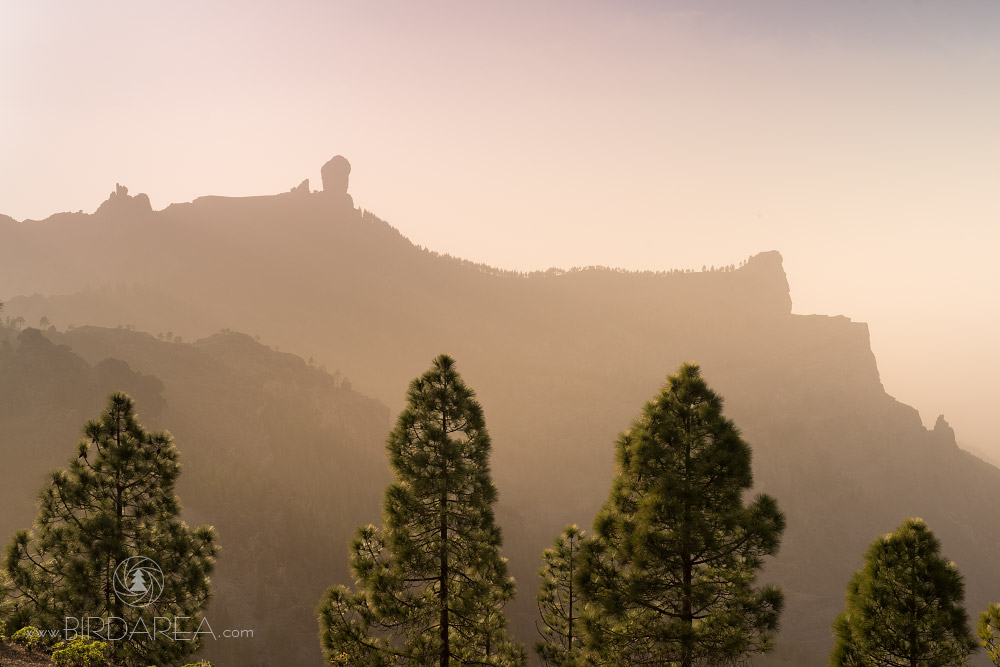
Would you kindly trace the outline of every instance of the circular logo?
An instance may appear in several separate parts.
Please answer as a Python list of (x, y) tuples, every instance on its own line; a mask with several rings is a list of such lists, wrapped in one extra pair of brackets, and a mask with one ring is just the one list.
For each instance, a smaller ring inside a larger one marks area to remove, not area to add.
[(163, 589), (163, 573), (157, 563), (151, 559), (143, 556), (134, 556), (121, 561), (115, 569), (113, 577), (113, 585), (116, 596), (121, 602), (133, 607), (142, 607), (150, 605), (160, 597)]

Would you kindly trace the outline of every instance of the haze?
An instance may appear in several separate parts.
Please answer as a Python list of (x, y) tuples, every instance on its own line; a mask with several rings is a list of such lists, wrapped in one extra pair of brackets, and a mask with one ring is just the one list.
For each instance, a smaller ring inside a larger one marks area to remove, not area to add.
[(353, 198), (425, 247), (505, 268), (528, 269), (592, 264), (657, 269), (736, 264), (760, 250), (781, 250), (797, 313), (843, 314), (868, 324), (886, 391), (919, 409), (926, 424), (944, 412), (962, 442), (1000, 457), (990, 417), (997, 398), (993, 379), (1000, 373), (997, 246), (1000, 211), (1000, 91), (995, 84), (1000, 65), (1000, 4), (990, 2), (894, 2), (821, 2), (615, 3), (498, 4), (438, 3), (433, 8), (402, 3), (11, 3), (0, 8), (0, 212), (22, 219), (98, 207), (117, 181), (149, 195), (155, 209), (206, 194), (247, 195), (286, 191), (307, 176), (319, 184), (318, 166), (336, 152), (351, 158)]

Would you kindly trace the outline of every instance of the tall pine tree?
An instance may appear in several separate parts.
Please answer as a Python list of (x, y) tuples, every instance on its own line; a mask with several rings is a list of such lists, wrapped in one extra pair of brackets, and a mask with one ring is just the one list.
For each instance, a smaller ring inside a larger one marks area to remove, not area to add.
[[(132, 399), (121, 392), (110, 395), (104, 414), (84, 426), (85, 440), (79, 443), (76, 456), (65, 469), (54, 471), (39, 496), (40, 508), (33, 532), (18, 531), (7, 549), (3, 568), (15, 619), (46, 629), (86, 629), (109, 638), (115, 660), (125, 665), (173, 664), (197, 651), (204, 635), (180, 635), (186, 641), (169, 641), (155, 630), (168, 631), (162, 619), (188, 618), (175, 629), (189, 634), (201, 629), (202, 611), (212, 593), (209, 575), (214, 567), (217, 549), (214, 531), (209, 527), (190, 528), (179, 518), (180, 504), (173, 490), (180, 471), (177, 450), (168, 432), (149, 433), (139, 424)], [(148, 562), (141, 559), (152, 559), (162, 572), (162, 578), (152, 570), (134, 569), (129, 580), (119, 564)], [(135, 585), (135, 575), (152, 591), (147, 598), (129, 596), (128, 586)]]
[(498, 496), (489, 469), (490, 442), (481, 407), (456, 370), (454, 360), (444, 354), (435, 359), (430, 370), (410, 384), (407, 403), (387, 441), (387, 449), (395, 480), (385, 491), (382, 530), (370, 525), (360, 528), (351, 545), (350, 561), (356, 591), (338, 585), (328, 590), (319, 607), (321, 638), (326, 657), (334, 665), (478, 665), (515, 666), (525, 664), (525, 651), (509, 637), (503, 606), (514, 596), (515, 585), (500, 554), (502, 539), (492, 510)]
[(618, 439), (617, 470), (610, 496), (596, 518), (594, 539), (585, 546), (579, 581), (588, 604), (585, 619), (589, 647), (600, 662), (609, 665), (674, 664), (685, 667), (722, 664), (771, 647), (784, 599), (775, 587), (755, 588), (755, 579), (765, 557), (776, 553), (786, 520), (771, 497), (762, 494), (745, 506), (742, 495), (752, 486), (751, 451), (731, 421), (722, 416), (722, 399), (707, 386), (697, 365), (684, 364), (645, 408), (641, 417)]
[(834, 622), (835, 647), (829, 664), (834, 667), (874, 667), (878, 666), (923, 667), (951, 667), (966, 664), (968, 657), (976, 648), (963, 604), (965, 586), (956, 565), (940, 556), (940, 544), (926, 524), (921, 519), (908, 519), (896, 531), (876, 539), (867, 550), (864, 566), (849, 581), (845, 610)]
[(987, 653), (994, 665), (1000, 667), (1000, 604), (994, 604), (990, 605), (980, 616), (978, 627), (978, 633), (982, 646), (986, 649)]
[(535, 649), (544, 663), (552, 667), (582, 667), (585, 648), (581, 616), (584, 604), (576, 580), (581, 561), (580, 556), (582, 546), (587, 540), (586, 533), (574, 525), (570, 525), (556, 538), (553, 546), (543, 552), (543, 566), (539, 572), (541, 582), (537, 598), (542, 624), (538, 629), (543, 639), (537, 643)]

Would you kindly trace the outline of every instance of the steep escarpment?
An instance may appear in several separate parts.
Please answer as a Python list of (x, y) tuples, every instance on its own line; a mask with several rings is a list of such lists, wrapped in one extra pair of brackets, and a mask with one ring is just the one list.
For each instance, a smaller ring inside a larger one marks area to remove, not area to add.
[[(33, 323), (44, 314), (61, 328), (71, 324), (133, 325), (150, 333), (171, 332), (191, 341), (226, 326), (260, 336), (267, 342), (345, 372), (359, 389), (398, 410), (408, 384), (437, 353), (455, 355), (466, 379), (478, 392), (494, 442), (494, 476), (500, 492), (506, 549), (521, 592), (511, 609), (520, 638), (533, 642), (535, 609), (532, 599), (539, 554), (567, 521), (587, 525), (607, 493), (612, 471), (613, 442), (669, 373), (686, 360), (699, 362), (709, 383), (727, 398), (726, 409), (754, 447), (756, 487), (777, 497), (790, 520), (781, 553), (768, 567), (767, 576), (781, 584), (789, 597), (778, 653), (797, 665), (825, 665), (832, 621), (843, 603), (845, 584), (873, 535), (889, 531), (907, 516), (922, 515), (943, 540), (944, 551), (966, 574), (970, 609), (982, 608), (1000, 589), (998, 526), (993, 509), (1000, 503), (1000, 471), (959, 450), (947, 428), (925, 429), (917, 412), (884, 393), (865, 325), (842, 316), (792, 315), (787, 281), (777, 252), (761, 253), (740, 266), (705, 272), (634, 273), (601, 268), (521, 274), (478, 265), (417, 248), (383, 220), (354, 208), (340, 195), (341, 177), (331, 173), (337, 197), (305, 191), (256, 198), (203, 198), (143, 216), (62, 214), (46, 221), (0, 224), (0, 285), (10, 309)], [(93, 329), (56, 335), (91, 365), (110, 355), (164, 381), (167, 411), (183, 396), (200, 397), (181, 418), (206, 429), (211, 423), (211, 396), (173, 369), (192, 362), (182, 356), (168, 364), (152, 353), (130, 357), (139, 335), (124, 331), (91, 339)], [(272, 445), (254, 437), (254, 428), (233, 427), (245, 437), (219, 436), (218, 452), (250, 452), (253, 458), (283, 466)], [(353, 490), (314, 489), (274, 495), (279, 505), (347, 502)], [(252, 354), (226, 372), (245, 373), (243, 383), (273, 387), (269, 402), (282, 396), (282, 382), (254, 376)], [(351, 452), (315, 442), (308, 454), (336, 468)], [(338, 524), (334, 554), (343, 554), (350, 531)], [(208, 355), (212, 342), (199, 342), (189, 354)], [(334, 579), (314, 569), (316, 586)], [(213, 463), (191, 457), (187, 469)], [(250, 461), (224, 459), (239, 470)], [(242, 394), (220, 397), (223, 407)], [(224, 493), (240, 493), (236, 481)]]

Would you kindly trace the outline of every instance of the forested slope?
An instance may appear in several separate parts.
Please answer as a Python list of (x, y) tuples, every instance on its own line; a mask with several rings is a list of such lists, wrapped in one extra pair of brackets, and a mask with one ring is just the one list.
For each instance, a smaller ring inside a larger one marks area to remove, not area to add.
[[(947, 424), (925, 430), (917, 413), (884, 393), (865, 325), (841, 316), (793, 315), (787, 281), (777, 252), (760, 253), (741, 266), (706, 272), (629, 273), (601, 268), (517, 274), (465, 262), (415, 247), (387, 223), (318, 192), (240, 199), (208, 197), (160, 211), (106, 210), (94, 215), (62, 214), (45, 221), (0, 223), (0, 298), (31, 324), (45, 314), (61, 329), (70, 324), (132, 325), (152, 333), (171, 331), (191, 340), (227, 326), (261, 336), (264, 341), (343, 371), (361, 391), (399, 409), (407, 384), (441, 351), (453, 355), (481, 399), (494, 441), (494, 468), (512, 571), (520, 583), (514, 623), (523, 641), (534, 641), (534, 587), (539, 553), (567, 521), (588, 524), (609, 489), (614, 438), (681, 361), (697, 361), (754, 448), (757, 487), (775, 496), (790, 518), (783, 547), (767, 576), (782, 584), (789, 598), (779, 645), (792, 664), (822, 665), (831, 644), (830, 623), (842, 607), (847, 580), (874, 535), (892, 530), (906, 516), (924, 516), (967, 577), (970, 609), (977, 610), (1000, 594), (1000, 526), (994, 509), (1000, 504), (1000, 471), (959, 449)], [(180, 399), (171, 399), (168, 370), (129, 359), (129, 338), (90, 342), (88, 330), (77, 329), (62, 338), (92, 364), (112, 355), (164, 380), (169, 411)], [(276, 436), (271, 448), (218, 430), (218, 451), (253, 452), (264, 459), (291, 435)], [(285, 505), (348, 498), (347, 489), (318, 489), (307, 481), (301, 496), (281, 498)], [(189, 439), (206, 436), (213, 408), (191, 398)], [(370, 492), (377, 496), (386, 477), (373, 461)], [(322, 449), (330, 468), (343, 467), (341, 448)], [(333, 552), (328, 558), (343, 558), (349, 533), (346, 528)], [(312, 569), (316, 586), (333, 581), (323, 566)], [(187, 456), (190, 478), (203, 461)], [(202, 342), (191, 350), (208, 355), (212, 344)], [(246, 493), (234, 480), (231, 494)]]
[(206, 653), (223, 664), (312, 664), (319, 660), (314, 611), (319, 596), (331, 580), (347, 581), (345, 536), (359, 523), (377, 520), (381, 486), (388, 477), (382, 443), (389, 423), (386, 406), (340, 386), (334, 378), (290, 354), (277, 353), (238, 333), (219, 334), (191, 344), (158, 341), (150, 335), (122, 330), (83, 327), (66, 334), (28, 329), (15, 336), (0, 328), (0, 335), (13, 344), (0, 353), (0, 450), (4, 455), (0, 485), (0, 532), (5, 542), (16, 529), (29, 527), (35, 514), (33, 501), (49, 470), (64, 466), (74, 455), (84, 421), (98, 417), (108, 392), (124, 389), (136, 399), (145, 427), (170, 430), (181, 453), (182, 472), (178, 488), (186, 521), (192, 525), (207, 523), (217, 528), (222, 549), (213, 579), (217, 595), (206, 614), (215, 631), (253, 629), (254, 639), (209, 640)]

